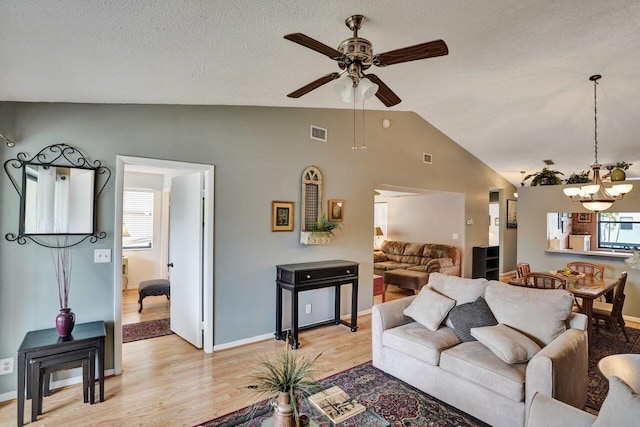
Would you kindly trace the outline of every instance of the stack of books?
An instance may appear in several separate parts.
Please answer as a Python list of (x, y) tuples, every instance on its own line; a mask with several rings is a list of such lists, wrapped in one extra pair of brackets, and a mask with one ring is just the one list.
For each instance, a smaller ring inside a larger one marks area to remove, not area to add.
[(366, 407), (359, 403), (345, 392), (339, 386), (334, 386), (308, 397), (308, 401), (327, 417), (335, 424), (366, 410)]

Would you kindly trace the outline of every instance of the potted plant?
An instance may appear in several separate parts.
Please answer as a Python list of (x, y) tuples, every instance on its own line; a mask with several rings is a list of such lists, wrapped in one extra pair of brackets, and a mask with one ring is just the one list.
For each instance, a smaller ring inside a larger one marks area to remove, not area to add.
[(553, 170), (548, 169), (550, 168), (544, 167), (542, 171), (527, 175), (524, 179), (524, 181), (533, 178), (530, 185), (532, 186), (545, 185), (557, 185), (562, 184), (562, 179), (557, 175), (563, 175), (563, 173)]
[(633, 164), (622, 161), (623, 162), (617, 162), (615, 168), (611, 171), (610, 176), (611, 181), (624, 181), (626, 178), (626, 173), (625, 171)]
[(247, 387), (261, 396), (273, 399), (271, 403), (274, 408), (274, 427), (294, 427), (298, 425), (300, 415), (298, 406), (301, 400), (321, 390), (316, 376), (319, 372), (313, 366), (321, 354), (314, 356), (300, 356), (290, 349), (287, 341), (285, 350), (271, 357), (265, 355), (260, 358), (254, 371), (250, 376), (250, 385)]
[(569, 177), (569, 178), (565, 180), (566, 184), (591, 183), (591, 180), (589, 176), (589, 171), (583, 171), (579, 173), (572, 173)]
[(342, 223), (329, 220), (324, 214), (320, 219), (310, 226), (308, 230), (301, 232), (301, 243), (306, 244), (329, 244), (333, 235), (334, 237), (334, 230), (340, 230)]

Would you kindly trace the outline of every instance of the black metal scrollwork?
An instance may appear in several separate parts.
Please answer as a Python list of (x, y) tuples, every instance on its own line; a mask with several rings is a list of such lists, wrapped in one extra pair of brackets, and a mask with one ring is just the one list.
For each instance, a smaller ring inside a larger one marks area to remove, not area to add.
[[(44, 148), (34, 156), (30, 158), (23, 152), (18, 153), (14, 159), (7, 160), (4, 164), (5, 171), (20, 198), (21, 208), (19, 230), (18, 234), (10, 233), (5, 234), (5, 239), (23, 245), (30, 241), (47, 248), (62, 248), (75, 246), (87, 240), (92, 243), (96, 243), (97, 241), (106, 237), (106, 232), (96, 232), (97, 201), (111, 178), (111, 171), (98, 160), (91, 162), (77, 149), (69, 145), (61, 143), (51, 145)], [(94, 232), (73, 234), (67, 233), (48, 233), (28, 234), (24, 232), (24, 200), (25, 196), (24, 179), (18, 181), (14, 175), (19, 169), (24, 175), (26, 165), (35, 165), (45, 167), (49, 166), (75, 168), (93, 170), (95, 174), (96, 186), (100, 185), (93, 197), (93, 218)], [(55, 244), (44, 236), (65, 236), (64, 242), (60, 242), (57, 238)]]

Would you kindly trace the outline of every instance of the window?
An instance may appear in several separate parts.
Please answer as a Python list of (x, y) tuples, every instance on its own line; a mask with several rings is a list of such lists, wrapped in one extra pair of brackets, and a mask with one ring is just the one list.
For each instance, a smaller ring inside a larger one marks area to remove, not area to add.
[(153, 207), (154, 201), (153, 192), (141, 190), (124, 190), (123, 195), (123, 223), (129, 233), (129, 237), (123, 237), (123, 249), (148, 249), (152, 248), (153, 236)]
[(598, 214), (598, 248), (621, 249), (629, 250), (636, 246), (640, 246), (640, 213), (625, 213), (623, 214), (617, 213), (602, 212)]

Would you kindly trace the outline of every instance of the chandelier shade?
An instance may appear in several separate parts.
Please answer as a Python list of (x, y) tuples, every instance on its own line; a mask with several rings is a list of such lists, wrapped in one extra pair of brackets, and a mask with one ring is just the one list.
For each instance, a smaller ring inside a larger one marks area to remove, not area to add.
[(593, 75), (588, 79), (594, 83), (594, 132), (595, 154), (595, 162), (591, 166), (593, 174), (592, 180), (589, 184), (578, 187), (568, 187), (563, 190), (564, 194), (570, 198), (573, 202), (580, 202), (585, 209), (597, 212), (603, 211), (611, 207), (615, 201), (620, 199), (633, 188), (633, 184), (618, 184), (611, 187), (605, 187), (600, 176), (600, 169), (602, 166), (598, 161), (597, 116), (597, 85), (601, 75)]

